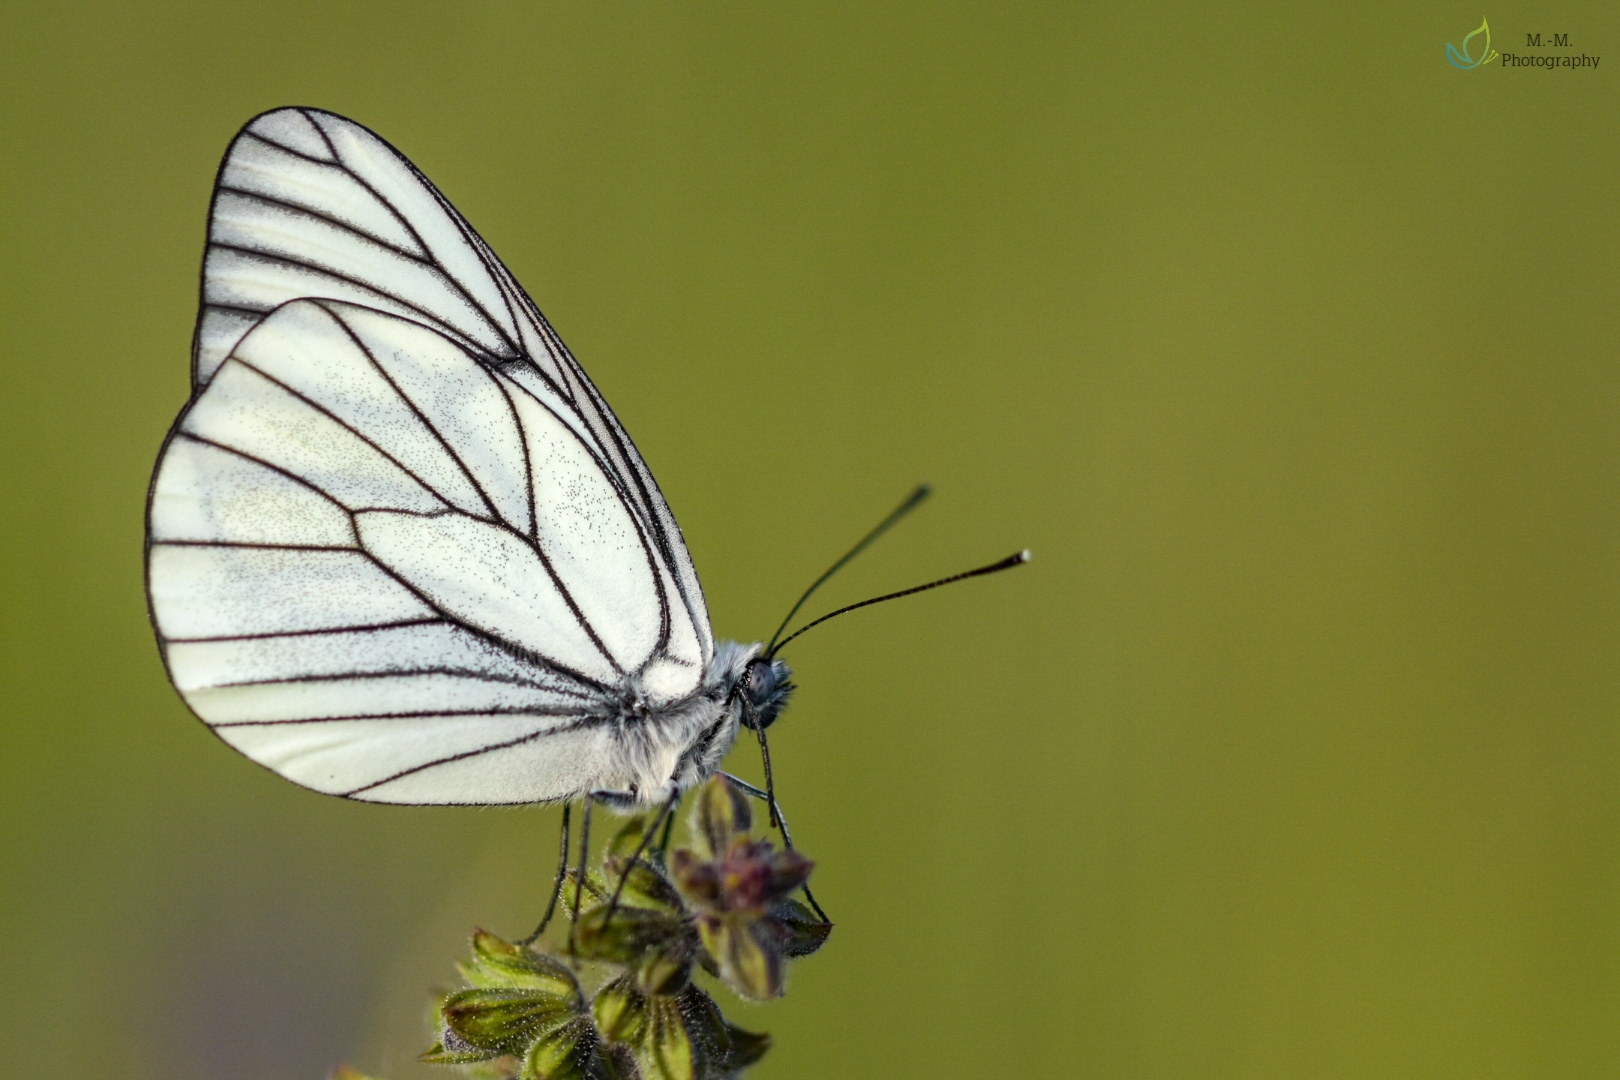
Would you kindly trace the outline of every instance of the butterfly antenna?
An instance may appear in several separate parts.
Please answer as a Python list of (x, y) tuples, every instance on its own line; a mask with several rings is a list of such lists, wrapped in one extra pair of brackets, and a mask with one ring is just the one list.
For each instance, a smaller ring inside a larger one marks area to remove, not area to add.
[(946, 577), (929, 583), (873, 598), (838, 609), (814, 620), (787, 637), (766, 653), (766, 660), (770, 658), (783, 647), (810, 629), (835, 617), (857, 609), (915, 594), (966, 579), (998, 572), (1016, 567), (1030, 561), (1031, 553), (1027, 549), (990, 565)]
[(818, 578), (801, 596), (786, 616), (766, 647), (765, 654), (767, 658), (773, 655), (777, 640), (803, 605), (814, 592), (834, 574), (931, 494), (931, 486), (923, 482), (909, 496), (851, 549)]

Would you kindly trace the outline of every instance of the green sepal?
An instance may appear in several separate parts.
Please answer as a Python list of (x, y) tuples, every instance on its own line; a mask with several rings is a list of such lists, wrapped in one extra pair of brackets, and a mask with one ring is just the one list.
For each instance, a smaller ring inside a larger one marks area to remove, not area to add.
[(767, 1033), (762, 1032), (756, 1033), (734, 1027), (728, 1023), (726, 1029), (730, 1047), (729, 1051), (719, 1065), (722, 1070), (728, 1072), (739, 1071), (755, 1064), (762, 1059), (772, 1045), (772, 1037)]
[(604, 860), (614, 857), (627, 857), (636, 851), (641, 845), (646, 829), (650, 823), (646, 815), (641, 815), (629, 819), (609, 841), (603, 853)]
[(693, 1050), (707, 1062), (722, 1062), (730, 1053), (730, 1041), (725, 1020), (718, 1006), (709, 995), (696, 985), (689, 984), (676, 996)]
[(782, 995), (784, 964), (782, 955), (774, 942), (760, 940), (762, 932), (769, 933), (759, 918), (737, 913), (726, 913), (702, 917), (698, 923), (703, 946), (718, 965), (720, 977), (740, 995), (757, 1000), (763, 1000)]
[(730, 1026), (712, 998), (697, 986), (689, 984), (678, 996), (677, 1000), (692, 1047), (694, 1062), (700, 1077), (732, 1076), (738, 1070), (759, 1060), (771, 1043), (768, 1035), (755, 1035)]
[(716, 774), (699, 789), (692, 817), (694, 841), (706, 859), (713, 860), (720, 858), (730, 845), (733, 836), (749, 832), (751, 825), (751, 811), (746, 794), (722, 775)]
[(447, 1031), (441, 1040), (417, 1058), (422, 1062), (435, 1064), (462, 1065), (488, 1061), (501, 1056), (503, 1052), (475, 1047)]
[(720, 866), (716, 862), (700, 858), (695, 852), (685, 849), (678, 849), (672, 854), (669, 865), (670, 875), (684, 900), (698, 908), (720, 908), (724, 906), (723, 885)]
[(608, 920), (609, 906), (605, 902), (582, 913), (576, 929), (576, 949), (586, 958), (631, 965), (649, 949), (670, 950), (686, 946), (691, 934), (685, 918), (646, 908), (619, 906)]
[(545, 1033), (533, 1042), (524, 1058), (520, 1080), (598, 1080), (602, 1075), (597, 1052), (599, 1039), (596, 1029), (589, 1016), (578, 1016), (573, 1019)]
[(698, 1080), (706, 1074), (702, 1055), (688, 1032), (680, 1003), (675, 997), (660, 995), (649, 999), (647, 1028), (635, 1055), (643, 1080)]
[[(628, 859), (623, 856), (611, 856), (604, 861), (604, 867), (612, 884), (605, 889), (610, 900), (616, 890), (619, 894), (619, 906), (649, 907), (673, 913), (684, 913), (684, 907), (680, 893), (660, 869), (645, 860), (639, 859), (627, 867)], [(625, 879), (621, 890), (619, 884), (621, 875)]]
[[(579, 906), (584, 910), (609, 897), (610, 891), (601, 875), (593, 870), (587, 870), (584, 887)], [(566, 871), (558, 902), (562, 911), (572, 914), (575, 907), (575, 896), (577, 889), (578, 872), (574, 867)]]
[(601, 1048), (604, 1065), (610, 1063), (613, 1053), (627, 1050), (634, 1056), (635, 1074), (642, 1080), (706, 1080), (727, 1075), (759, 1060), (770, 1046), (770, 1036), (748, 1032), (729, 1026), (711, 996), (690, 982), (674, 995), (642, 993), (628, 973), (601, 987), (593, 1005), (593, 1015), (607, 1043)]
[(514, 989), (496, 988), (473, 988), (451, 994), (443, 1002), (441, 1010), (447, 1031), (474, 1048), (506, 1053), (521, 1052), (534, 1037), (576, 1014), (572, 1002), (554, 995)]
[(621, 1043), (611, 1042), (600, 1042), (598, 1046), (598, 1062), (602, 1080), (641, 1080), (633, 1049)]
[(555, 996), (577, 1009), (583, 1007), (583, 997), (573, 973), (562, 963), (526, 947), (512, 944), (482, 930), (475, 930), (472, 941), (473, 960), (456, 965), (464, 978), (475, 987), (520, 989)]
[[(576, 949), (584, 958), (624, 965), (635, 972), (643, 992), (663, 994), (676, 992), (687, 980), (699, 945), (687, 915), (672, 885), (652, 865), (638, 861), (631, 868), (618, 904), (608, 920), (611, 897), (581, 914), (575, 933)], [(613, 870), (623, 869), (623, 860), (615, 859)]]
[(639, 987), (649, 994), (667, 995), (676, 993), (689, 984), (695, 949), (690, 947), (684, 947), (677, 950), (652, 951), (634, 968)]
[(835, 924), (819, 919), (808, 906), (792, 898), (783, 898), (770, 907), (770, 918), (779, 934), (778, 949), (789, 958), (806, 956), (816, 952), (826, 941)]
[(577, 930), (576, 947), (583, 958), (623, 965), (632, 970), (642, 991), (655, 994), (673, 993), (686, 983), (698, 948), (698, 942), (690, 924), (686, 920), (643, 909), (621, 907), (604, 927), (607, 910), (605, 905), (582, 915)]
[(521, 1069), (521, 1061), (513, 1055), (504, 1055), (501, 1057), (487, 1062), (461, 1066), (457, 1070), (470, 1080), (515, 1080)]
[(633, 975), (625, 974), (604, 984), (597, 992), (592, 1004), (592, 1014), (604, 1037), (612, 1041), (634, 1046), (641, 1040), (648, 1021), (648, 998), (638, 987)]

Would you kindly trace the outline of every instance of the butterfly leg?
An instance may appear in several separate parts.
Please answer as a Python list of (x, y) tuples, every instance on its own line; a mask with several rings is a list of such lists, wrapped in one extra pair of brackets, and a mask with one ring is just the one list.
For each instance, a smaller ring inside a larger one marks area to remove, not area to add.
[[(658, 848), (661, 859), (667, 854), (675, 821), (676, 814), (672, 811), (665, 820), (663, 832)], [(680, 795), (678, 792), (675, 797), (675, 803), (678, 807)]]
[[(775, 800), (769, 793), (729, 773), (719, 773), (746, 793), (764, 801), (768, 801), (775, 807)], [(776, 807), (775, 821), (782, 834), (785, 847), (789, 850), (795, 850), (788, 827), (779, 807)], [(823, 921), (832, 922), (817, 902), (807, 885), (800, 887), (810, 905)]]
[(679, 795), (677, 791), (661, 808), (649, 827), (645, 830), (637, 847), (626, 864), (611, 898), (603, 924), (604, 928), (609, 924), (614, 914), (632, 868), (646, 850), (651, 839), (667, 816), (671, 816)]
[(758, 715), (748, 694), (748, 690), (752, 680), (751, 669), (747, 669), (738, 684), (741, 692), (738, 697), (745, 714), (744, 723), (756, 732), (760, 746), (766, 783), (767, 802), (770, 822), (773, 827), (778, 825), (778, 809), (774, 796), (774, 782), (765, 728)]
[(585, 804), (579, 862), (568, 939), (568, 952), (571, 957), (576, 955), (576, 933), (580, 910), (581, 900), (585, 887), (591, 818), (594, 798), (590, 792), (584, 796)]
[(780, 826), (779, 808), (774, 797), (774, 781), (767, 739), (763, 725), (759, 721), (757, 715), (754, 715), (754, 725), (760, 746), (765, 777), (770, 824), (774, 826)]
[(563, 806), (559, 860), (553, 888), (544, 916), (535, 930), (517, 944), (527, 947), (537, 940), (547, 927), (555, 912), (556, 905), (566, 876), (567, 863), (569, 851), (571, 803), (565, 802)]

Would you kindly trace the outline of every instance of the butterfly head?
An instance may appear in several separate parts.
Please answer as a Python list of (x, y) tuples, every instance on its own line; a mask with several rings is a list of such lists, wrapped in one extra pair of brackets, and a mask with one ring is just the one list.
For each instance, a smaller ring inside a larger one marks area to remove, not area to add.
[(761, 728), (770, 726), (784, 709), (794, 689), (789, 666), (782, 660), (764, 657), (760, 644), (746, 645), (733, 641), (721, 641), (717, 643), (709, 691), (740, 728), (753, 730), (756, 717)]
[[(760, 727), (768, 728), (784, 708), (795, 687), (790, 680), (791, 673), (787, 664), (779, 659), (753, 658), (748, 664), (745, 677), (738, 692), (746, 694), (752, 707), (752, 715), (758, 718)], [(754, 727), (746, 709), (742, 721), (745, 726)]]

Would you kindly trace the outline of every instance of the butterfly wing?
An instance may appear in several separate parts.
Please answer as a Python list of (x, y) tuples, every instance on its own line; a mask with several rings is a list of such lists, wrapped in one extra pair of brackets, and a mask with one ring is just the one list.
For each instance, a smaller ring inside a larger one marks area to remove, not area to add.
[(692, 693), (714, 653), (692, 561), (656, 484), (611, 411), (509, 273), (441, 195), (405, 159), (364, 128), (327, 113), (285, 109), (256, 118), (231, 144), (216, 186), (194, 358), (194, 394), (159, 458), (148, 519), (149, 587), (154, 623), (175, 685), (202, 719), (245, 754), (309, 788), (360, 798), (407, 803), (526, 802), (562, 797), (610, 782), (607, 719), (632, 686), (655, 704)]

